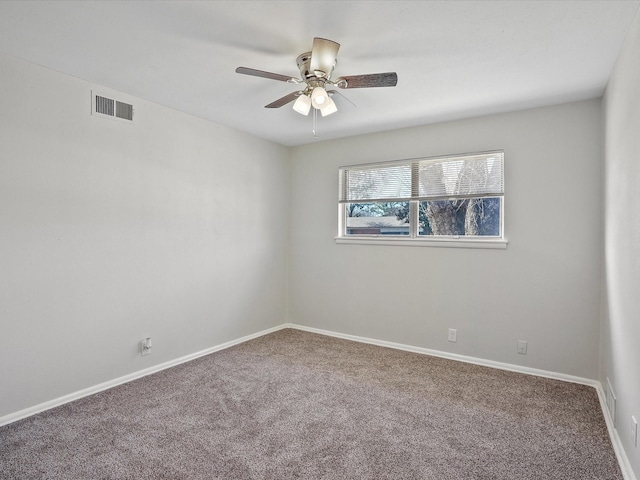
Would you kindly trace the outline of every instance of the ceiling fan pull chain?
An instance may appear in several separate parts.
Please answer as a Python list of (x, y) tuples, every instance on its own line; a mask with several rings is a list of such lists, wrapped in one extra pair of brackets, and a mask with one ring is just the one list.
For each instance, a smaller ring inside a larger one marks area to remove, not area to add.
[(312, 108), (313, 111), (312, 118), (313, 123), (312, 130), (314, 138), (318, 138), (317, 125), (317, 114), (318, 110), (316, 108)]

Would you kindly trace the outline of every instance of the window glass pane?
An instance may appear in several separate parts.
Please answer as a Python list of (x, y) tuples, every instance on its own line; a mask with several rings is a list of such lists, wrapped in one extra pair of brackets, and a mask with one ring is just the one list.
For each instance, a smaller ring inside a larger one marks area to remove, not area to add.
[(372, 203), (357, 203), (345, 204), (345, 216), (346, 220), (345, 235), (409, 235), (410, 231), (409, 224), (409, 202), (374, 202)]
[(489, 197), (487, 198), (473, 198), (450, 200), (436, 200), (425, 202), (419, 202), (419, 235), (442, 236), (486, 236), (501, 237), (501, 210), (502, 204), (501, 197)]

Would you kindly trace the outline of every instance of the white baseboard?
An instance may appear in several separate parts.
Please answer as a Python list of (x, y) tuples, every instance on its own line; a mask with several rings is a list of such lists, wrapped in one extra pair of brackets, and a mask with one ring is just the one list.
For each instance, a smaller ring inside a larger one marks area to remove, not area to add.
[(596, 389), (611, 441), (624, 478), (626, 480), (637, 480), (612, 420), (606, 404), (603, 388), (600, 381), (564, 374), (500, 362), (461, 355), (386, 341), (357, 336), (330, 331), (294, 324), (285, 324), (283, 328), (292, 328), (300, 330), (344, 339), (416, 353), (434, 356), (509, 371), (554, 379), (591, 386)]
[(314, 333), (380, 346), (416, 353), (439, 357), (493, 368), (549, 378), (561, 380), (568, 382), (582, 384), (596, 387), (601, 384), (596, 380), (543, 370), (473, 357), (408, 345), (335, 332), (309, 327), (293, 324), (286, 324), (284, 328), (293, 328)]
[(618, 460), (625, 480), (637, 480), (637, 479), (633, 471), (617, 431), (615, 428), (614, 422), (606, 403), (606, 395), (603, 386), (599, 383), (597, 390), (598, 396), (605, 420), (614, 451)]
[(590, 379), (500, 362), (424, 348), (325, 330), (290, 323), (286, 323), (278, 326), (249, 335), (191, 354), (114, 379), (19, 411), (0, 417), (0, 426), (8, 424), (50, 409), (111, 388), (131, 381), (236, 345), (286, 328), (291, 328), (333, 337), (411, 352), (439, 357), (493, 368), (549, 378), (591, 386), (596, 389), (602, 410), (613, 447), (625, 480), (637, 480), (607, 408), (603, 388), (599, 381)]
[(36, 414), (79, 399), (152, 374), (198, 358), (230, 347), (247, 341), (288, 327), (281, 325), (252, 334), (191, 354), (144, 369), (91, 387), (21, 410), (4, 416), (0, 418), (0, 426), (5, 425)]

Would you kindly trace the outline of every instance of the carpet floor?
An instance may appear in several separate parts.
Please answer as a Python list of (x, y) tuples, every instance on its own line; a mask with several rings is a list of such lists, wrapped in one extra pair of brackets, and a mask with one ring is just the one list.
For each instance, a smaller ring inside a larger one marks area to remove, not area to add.
[(429, 479), (438, 480), (487, 479), (619, 480), (623, 478), (610, 441), (594, 387), (488, 368), (444, 359), (358, 343), (291, 329), (285, 329), (73, 402), (0, 428), (0, 479), (395, 479)]

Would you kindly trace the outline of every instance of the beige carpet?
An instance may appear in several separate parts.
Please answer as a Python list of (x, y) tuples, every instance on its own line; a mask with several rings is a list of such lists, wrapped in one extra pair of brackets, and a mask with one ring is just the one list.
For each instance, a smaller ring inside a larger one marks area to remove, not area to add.
[(498, 479), (622, 479), (601, 412), (596, 391), (591, 387), (487, 368), (286, 329), (60, 407), (0, 428), (0, 479), (431, 479), (435, 480)]

